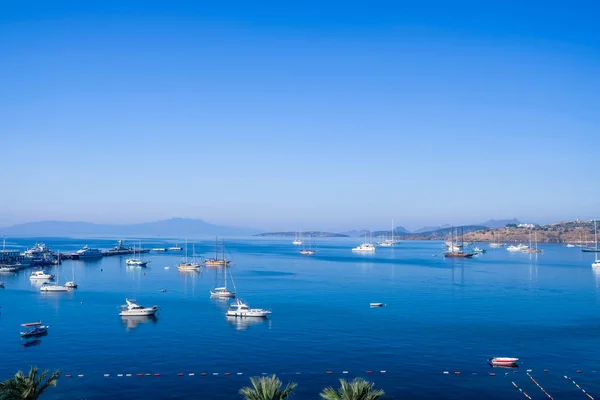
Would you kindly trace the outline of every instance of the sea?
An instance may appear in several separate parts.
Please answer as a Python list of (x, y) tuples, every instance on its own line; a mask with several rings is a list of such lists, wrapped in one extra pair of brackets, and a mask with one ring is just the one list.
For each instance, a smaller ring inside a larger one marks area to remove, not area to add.
[[(513, 253), (481, 244), (488, 251), (471, 259), (444, 259), (442, 241), (404, 241), (393, 248), (377, 248), (375, 254), (355, 254), (350, 250), (362, 241), (358, 238), (314, 238), (311, 245), (319, 250), (314, 256), (301, 255), (289, 238), (225, 237), (225, 256), (232, 259), (229, 284), (248, 305), (273, 311), (267, 319), (229, 319), (224, 315), (231, 300), (211, 299), (209, 290), (224, 283), (224, 268), (205, 268), (197, 272), (178, 272), (177, 267), (186, 252), (144, 253), (148, 268), (129, 268), (125, 262), (128, 256), (115, 256), (86, 261), (64, 260), (62, 265), (48, 268), (63, 283), (74, 278), (80, 288), (68, 293), (43, 293), (29, 278), (30, 270), (0, 276), (6, 287), (0, 291), (0, 380), (35, 365), (42, 370), (62, 370), (58, 385), (42, 395), (46, 399), (187, 399), (191, 398), (240, 399), (239, 389), (250, 384), (250, 377), (276, 375), (285, 383), (298, 383), (293, 399), (316, 399), (323, 387), (339, 385), (339, 379), (365, 378), (386, 392), (386, 399), (545, 399), (571, 399), (600, 398), (600, 274), (591, 267), (595, 254), (559, 245), (541, 245), (542, 254)], [(7, 238), (6, 248), (23, 250), (37, 242), (44, 242), (52, 249), (70, 254), (85, 245), (104, 250), (116, 246), (116, 239), (80, 238)], [(160, 307), (156, 318), (121, 318), (118, 313), (126, 298), (136, 298), (141, 305)], [(215, 255), (215, 239), (207, 238), (187, 241), (187, 257), (207, 258)], [(20, 339), (20, 324), (39, 320), (50, 326), (48, 334), (36, 341)], [(130, 240), (128, 244), (150, 248), (186, 245), (184, 240), (156, 238)], [(493, 356), (519, 357), (519, 368), (491, 368), (486, 361)], [(370, 308), (372, 302), (384, 303), (383, 307)]]

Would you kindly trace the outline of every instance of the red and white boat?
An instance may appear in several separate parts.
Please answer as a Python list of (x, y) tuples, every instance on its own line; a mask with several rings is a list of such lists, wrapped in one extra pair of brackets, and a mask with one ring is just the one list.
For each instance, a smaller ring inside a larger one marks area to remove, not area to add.
[(496, 366), (516, 366), (519, 360), (518, 358), (504, 357), (493, 357), (488, 360), (491, 365)]

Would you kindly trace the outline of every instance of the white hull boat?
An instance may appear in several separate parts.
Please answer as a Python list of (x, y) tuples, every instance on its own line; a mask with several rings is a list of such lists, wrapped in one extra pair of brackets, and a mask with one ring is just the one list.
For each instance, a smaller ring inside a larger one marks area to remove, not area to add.
[(64, 286), (67, 288), (74, 289), (76, 289), (78, 286), (75, 282), (71, 281), (70, 282), (66, 282)]
[(156, 305), (151, 307), (145, 307), (138, 305), (135, 299), (126, 299), (126, 304), (120, 307), (121, 311), (119, 315), (122, 316), (150, 316), (155, 315), (159, 308)]
[(507, 251), (512, 252), (520, 252), (529, 248), (529, 246), (521, 244), (520, 244), (516, 246), (512, 245), (508, 247), (507, 246)]
[(41, 293), (42, 292), (68, 292), (68, 288), (65, 286), (59, 285), (43, 284), (40, 288)]
[(130, 266), (139, 267), (146, 267), (149, 261), (144, 261), (137, 259), (127, 259), (126, 261), (126, 265)]
[(230, 291), (225, 287), (220, 287), (210, 291), (212, 297), (227, 298), (235, 298), (236, 295), (235, 292)]
[(488, 361), (491, 365), (496, 366), (516, 366), (519, 360), (518, 358), (504, 357), (491, 357)]
[[(179, 264), (178, 267), (179, 270), (191, 270), (196, 271), (200, 269), (202, 265), (203, 264), (197, 263), (184, 262)], [(168, 269), (168, 267), (165, 267), (165, 269)]]
[(243, 318), (248, 317), (253, 317), (264, 318), (271, 314), (271, 311), (262, 309), (253, 309), (249, 308), (249, 306), (238, 299), (235, 303), (230, 305), (231, 308), (226, 312), (226, 317), (239, 317)]
[(305, 243), (301, 240), (295, 240), (291, 243), (294, 245), (302, 245)]
[(54, 275), (46, 272), (42, 270), (43, 271), (33, 271), (29, 278), (32, 280), (50, 280), (54, 279)]
[(384, 305), (384, 303), (370, 303), (370, 307), (383, 307)]

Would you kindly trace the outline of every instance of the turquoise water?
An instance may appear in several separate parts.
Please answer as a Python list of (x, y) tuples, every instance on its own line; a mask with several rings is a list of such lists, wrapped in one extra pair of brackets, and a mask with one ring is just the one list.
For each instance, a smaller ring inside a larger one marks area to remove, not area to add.
[[(600, 392), (600, 313), (600, 277), (590, 268), (594, 254), (550, 244), (538, 256), (493, 249), (473, 260), (443, 259), (440, 242), (404, 242), (394, 249), (378, 248), (375, 255), (357, 255), (350, 251), (361, 239), (324, 239), (312, 241), (320, 249), (316, 256), (301, 256), (289, 239), (233, 238), (226, 241), (227, 250), (234, 259), (233, 276), (239, 296), (254, 307), (269, 308), (274, 312), (268, 320), (228, 320), (224, 314), (229, 301), (211, 299), (208, 290), (223, 283), (222, 269), (205, 269), (198, 273), (176, 271), (182, 254), (169, 253), (145, 254), (151, 262), (146, 270), (126, 268), (125, 257), (105, 257), (96, 261), (66, 261), (50, 270), (60, 274), (61, 283), (72, 278), (73, 271), (80, 288), (69, 294), (41, 294), (28, 278), (29, 272), (0, 276), (7, 289), (0, 289), (0, 377), (4, 378), (31, 365), (62, 370), (73, 378), (62, 377), (58, 387), (47, 393), (47, 399), (162, 398), (239, 398), (237, 391), (256, 375), (276, 373), (284, 382), (292, 380), (299, 384), (296, 399), (314, 399), (325, 385), (335, 385), (340, 377), (364, 376), (385, 390), (388, 398), (422, 399), (439, 398), (525, 398), (511, 385), (513, 381), (535, 399), (547, 398), (524, 373), (531, 368), (533, 377), (555, 398), (585, 398), (583, 393), (562, 376), (569, 375), (594, 396)], [(160, 311), (156, 320), (122, 320), (117, 309), (127, 297), (136, 297), (142, 305), (159, 305)], [(111, 248), (115, 240), (44, 238), (52, 249), (71, 252), (83, 246)], [(24, 347), (19, 335), (19, 324), (40, 319), (50, 326), (50, 333), (33, 346)], [(490, 368), (485, 361), (491, 356), (517, 356), (524, 362), (517, 371)], [(196, 242), (196, 253), (204, 257), (214, 255), (214, 241), (208, 238)], [(7, 246), (24, 249), (36, 239), (7, 240)], [(144, 247), (167, 247), (176, 241), (144, 240)], [(384, 308), (369, 308), (369, 302), (384, 302)]]

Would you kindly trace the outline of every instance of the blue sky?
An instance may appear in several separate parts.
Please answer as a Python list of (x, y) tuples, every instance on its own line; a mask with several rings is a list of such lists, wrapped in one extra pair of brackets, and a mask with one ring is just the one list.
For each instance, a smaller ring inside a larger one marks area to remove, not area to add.
[(50, 219), (119, 223), (146, 221), (176, 216), (201, 218), (214, 223), (270, 229), (336, 229), (389, 227), (391, 218), (409, 228), (445, 223), (475, 223), (490, 218), (517, 218), (541, 222), (597, 216), (600, 210), (600, 192), (596, 177), (600, 142), (600, 30), (597, 17), (600, 7), (592, 2), (463, 1), (380, 2), (150, 2), (13, 2), (0, 4), (0, 34), (2, 89), (0, 93), (0, 165), (4, 193), (0, 197), (0, 225)]

